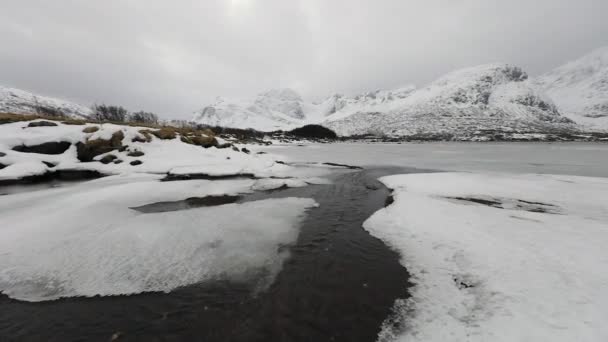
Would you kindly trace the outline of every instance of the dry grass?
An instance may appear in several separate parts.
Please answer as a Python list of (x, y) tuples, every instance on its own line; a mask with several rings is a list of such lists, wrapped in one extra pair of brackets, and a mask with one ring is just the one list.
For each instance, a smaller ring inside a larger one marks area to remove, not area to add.
[[(217, 146), (218, 144), (215, 138), (216, 134), (210, 129), (197, 129), (185, 127), (181, 127), (165, 126), (157, 124), (151, 124), (132, 122), (121, 122), (103, 121), (74, 119), (63, 117), (52, 117), (36, 115), (27, 115), (8, 113), (0, 113), (0, 124), (42, 119), (60, 122), (67, 125), (85, 125), (86, 123), (103, 124), (107, 123), (126, 126), (137, 127), (147, 127), (138, 131), (143, 137), (135, 137), (132, 142), (150, 142), (153, 136), (165, 140), (174, 139), (179, 136), (181, 141), (185, 143), (206, 147)], [(83, 133), (92, 133), (100, 129), (94, 126), (92, 127), (87, 127), (83, 129)], [(100, 142), (90, 141), (86, 144), (99, 144), (104, 145)]]
[(117, 131), (112, 134), (111, 140), (98, 139), (88, 140), (84, 143), (80, 142), (77, 145), (77, 155), (78, 159), (82, 162), (87, 162), (92, 161), (95, 156), (112, 151), (117, 149), (119, 150), (123, 147), (122, 142), (124, 138), (124, 133), (121, 131)]
[(99, 129), (99, 127), (97, 126), (90, 126), (85, 128), (84, 128), (82, 132), (85, 133), (93, 133), (98, 131)]
[(148, 132), (153, 135), (160, 139), (164, 140), (168, 140), (175, 139), (178, 133), (176, 129), (171, 127), (164, 127), (162, 128), (154, 131), (150, 130)]
[[(7, 113), (0, 113), (0, 124), (6, 124), (15, 122), (28, 121), (34, 120), (37, 119), (43, 119), (54, 120), (51, 118), (49, 118), (36, 115), (26, 115)], [(57, 118), (54, 119), (57, 120)]]

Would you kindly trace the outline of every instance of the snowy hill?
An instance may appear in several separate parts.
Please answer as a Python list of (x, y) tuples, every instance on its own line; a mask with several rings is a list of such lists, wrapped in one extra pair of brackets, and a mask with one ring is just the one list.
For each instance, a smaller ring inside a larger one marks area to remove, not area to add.
[(237, 128), (251, 128), (263, 131), (270, 131), (284, 129), (294, 128), (300, 125), (305, 116), (304, 109), (305, 104), (299, 94), (289, 89), (279, 89), (268, 91), (260, 94), (253, 99), (230, 100), (219, 97), (214, 104), (206, 107), (200, 112), (196, 114), (193, 121), (213, 126), (221, 126)]
[(535, 83), (542, 87), (545, 91), (557, 104), (564, 115), (579, 123), (591, 128), (608, 129), (608, 47), (603, 47), (579, 59), (566, 64), (536, 79)]
[(67, 101), (49, 97), (35, 95), (31, 93), (22, 90), (0, 86), (0, 112), (19, 114), (37, 114), (54, 116), (61, 115), (77, 118), (81, 118), (89, 116), (92, 113), (90, 108), (73, 103)]
[(480, 132), (558, 132), (574, 130), (576, 126), (570, 119), (563, 117), (550, 99), (528, 79), (528, 75), (520, 68), (503, 64), (490, 64), (459, 70), (448, 74), (424, 88), (417, 89), (412, 86), (391, 90), (379, 90), (352, 97), (335, 94), (318, 103), (307, 103), (291, 89), (275, 90), (263, 93), (251, 100), (240, 101), (221, 99), (195, 116), (194, 121), (205, 124), (242, 128), (252, 128), (264, 131), (287, 129), (309, 123), (319, 123), (332, 129), (342, 136), (371, 134), (393, 136), (434, 135), (466, 139)]
[(469, 135), (481, 130), (541, 132), (569, 129), (574, 126), (570, 120), (561, 116), (553, 103), (531, 84), (527, 81), (528, 75), (519, 68), (501, 64), (491, 64), (459, 70), (448, 74), (426, 87), (410, 93), (409, 95), (392, 103), (381, 112), (362, 111), (346, 117), (333, 116), (328, 118), (324, 124), (343, 135), (364, 134), (384, 134), (397, 136), (422, 134)]
[(239, 128), (251, 128), (263, 131), (283, 130), (290, 129), (310, 123), (320, 123), (325, 121), (329, 118), (339, 119), (364, 110), (372, 111), (389, 108), (390, 103), (408, 96), (416, 88), (409, 86), (403, 88), (387, 91), (379, 90), (352, 97), (345, 96), (341, 94), (335, 94), (318, 103), (305, 102), (299, 94), (290, 89), (277, 89), (264, 92), (251, 99), (228, 99), (219, 97), (214, 104), (206, 107), (192, 119), (196, 122), (213, 126), (221, 126)]

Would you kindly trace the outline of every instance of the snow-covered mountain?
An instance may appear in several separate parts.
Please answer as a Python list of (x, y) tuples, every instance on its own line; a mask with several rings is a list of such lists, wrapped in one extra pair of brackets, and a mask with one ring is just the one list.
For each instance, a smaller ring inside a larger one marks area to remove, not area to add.
[(305, 104), (300, 95), (290, 89), (278, 89), (265, 92), (258, 95), (253, 99), (243, 99), (237, 100), (221, 98), (217, 98), (216, 102), (196, 114), (193, 121), (213, 126), (221, 126), (237, 128), (251, 128), (264, 131), (270, 131), (297, 127), (301, 124), (305, 117)]
[(283, 130), (297, 127), (309, 123), (318, 123), (326, 121), (330, 117), (335, 120), (365, 110), (373, 111), (386, 108), (390, 103), (408, 96), (415, 89), (412, 85), (394, 90), (386, 91), (379, 90), (351, 97), (340, 94), (335, 94), (318, 103), (307, 102), (303, 100), (301, 96), (292, 89), (275, 89), (264, 92), (251, 99), (228, 99), (219, 97), (214, 104), (204, 108), (194, 116), (194, 122), (215, 126), (221, 126), (246, 129), (251, 128), (263, 131)]
[(502, 64), (490, 64), (459, 70), (448, 74), (424, 88), (419, 89), (409, 86), (391, 90), (379, 90), (352, 97), (333, 95), (318, 103), (307, 103), (291, 89), (275, 90), (260, 94), (255, 99), (242, 101), (220, 100), (215, 104), (206, 108), (194, 118), (196, 122), (212, 125), (230, 126), (240, 128), (253, 128), (265, 131), (290, 128), (308, 123), (320, 123), (334, 130), (340, 135), (361, 135), (370, 134), (396, 136), (427, 134), (467, 135), (482, 130), (506, 131), (547, 132), (575, 128), (574, 123), (561, 115), (553, 102), (528, 80), (527, 74), (520, 68)]
[(603, 47), (577, 60), (568, 63), (539, 77), (535, 81), (555, 102), (559, 107), (562, 114), (581, 124), (593, 128), (608, 129), (608, 47)]
[(90, 108), (63, 100), (49, 97), (35, 95), (31, 93), (18, 89), (5, 87), (0, 86), (0, 112), (4, 113), (25, 114), (38, 114), (55, 116), (56, 115), (62, 115), (77, 118), (81, 118), (89, 116), (92, 113)]
[(412, 92), (407, 96), (391, 103), (378, 111), (363, 110), (351, 115), (345, 116), (335, 114), (327, 118), (323, 124), (343, 135), (370, 134), (382, 134), (398, 136), (424, 134), (467, 135), (483, 130), (507, 131), (546, 132), (574, 128), (574, 123), (561, 115), (553, 102), (528, 81), (528, 76), (522, 69), (504, 64), (490, 64), (459, 70), (448, 74), (424, 88)]

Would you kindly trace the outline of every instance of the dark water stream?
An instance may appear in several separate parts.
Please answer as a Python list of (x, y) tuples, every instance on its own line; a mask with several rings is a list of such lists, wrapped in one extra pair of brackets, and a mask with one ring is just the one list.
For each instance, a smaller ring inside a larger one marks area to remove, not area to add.
[[(168, 294), (152, 293), (139, 295), (96, 298), (72, 298), (49, 302), (35, 303), (19, 302), (0, 295), (0, 341), (162, 341), (375, 341), (383, 321), (392, 315), (392, 307), (396, 299), (408, 297), (408, 272), (399, 264), (399, 255), (363, 229), (361, 224), (376, 211), (384, 206), (390, 192), (375, 179), (384, 175), (406, 172), (410, 170), (385, 168), (348, 172), (337, 174), (332, 185), (319, 185), (252, 194), (237, 199), (242, 202), (269, 198), (296, 197), (314, 198), (321, 206), (310, 210), (303, 222), (297, 243), (288, 247), (292, 253), (273, 283), (262, 292), (256, 292), (255, 284), (218, 281), (180, 288)], [(172, 207), (165, 210), (182, 210), (200, 202), (191, 201), (182, 205), (168, 204)]]

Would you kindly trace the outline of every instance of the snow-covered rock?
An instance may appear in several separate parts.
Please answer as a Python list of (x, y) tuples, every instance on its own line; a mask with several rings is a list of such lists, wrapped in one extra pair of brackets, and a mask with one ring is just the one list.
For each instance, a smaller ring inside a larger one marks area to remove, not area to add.
[(608, 129), (608, 47), (603, 47), (577, 60), (568, 63), (539, 77), (534, 81), (548, 93), (559, 107), (562, 114), (579, 123), (586, 125), (591, 128)]
[(403, 264), (411, 274), (414, 285), (410, 300), (396, 302), (396, 308), (403, 316), (404, 329), (394, 330), (395, 324), (386, 324), (380, 340), (419, 341), (607, 341), (608, 328), (604, 323), (608, 317), (608, 273), (601, 271), (608, 262), (608, 252), (605, 246), (608, 239), (608, 180), (604, 178), (548, 175), (511, 175), (460, 173), (435, 173), (399, 175), (381, 178), (382, 182), (394, 191), (394, 203), (376, 213), (364, 223), (364, 228), (400, 252)]
[[(46, 173), (67, 170), (85, 170), (96, 171), (102, 174), (120, 174), (138, 172), (162, 174), (187, 169), (193, 172), (217, 176), (237, 174), (249, 174), (263, 177), (280, 172), (286, 173), (292, 168), (275, 162), (275, 158), (270, 154), (252, 155), (236, 151), (230, 148), (203, 147), (183, 142), (178, 135), (173, 139), (160, 139), (150, 134), (150, 141), (146, 141), (141, 132), (150, 128), (105, 124), (69, 125), (58, 122), (58, 126), (46, 127), (27, 127), (33, 120), (0, 125), (0, 150), (4, 155), (0, 160), (6, 167), (0, 170), (0, 181), (7, 181), (29, 176), (38, 176)], [(102, 139), (108, 141), (116, 136), (120, 137), (121, 146), (115, 143), (114, 150), (94, 156), (94, 162), (85, 162), (79, 161), (78, 144)], [(71, 144), (65, 152), (58, 154), (24, 153), (13, 149), (17, 146), (35, 146), (50, 142), (65, 142)], [(105, 164), (97, 162), (105, 156), (111, 154), (123, 162), (118, 164), (113, 163)], [(87, 133), (86, 127), (98, 127), (97, 131)], [(132, 156), (133, 151), (143, 152), (143, 156)], [(141, 165), (130, 165), (135, 161), (142, 161)], [(55, 166), (44, 165), (44, 161)]]
[(55, 116), (60, 115), (81, 119), (89, 116), (93, 112), (90, 108), (64, 100), (48, 97), (36, 95), (22, 90), (0, 86), (0, 113), (29, 114), (34, 114)]

